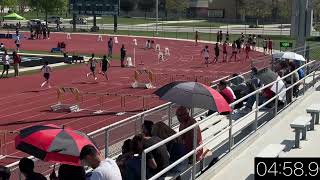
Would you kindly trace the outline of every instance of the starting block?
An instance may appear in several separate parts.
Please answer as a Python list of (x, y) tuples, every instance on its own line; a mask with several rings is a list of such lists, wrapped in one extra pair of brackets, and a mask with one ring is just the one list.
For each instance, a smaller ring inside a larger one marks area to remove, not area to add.
[(67, 35), (66, 39), (71, 39), (71, 34), (69, 33), (67, 33)]
[[(153, 85), (155, 81), (155, 77), (152, 71), (150, 70), (144, 69), (140, 69), (142, 70), (136, 70), (135, 73), (134, 77), (134, 81), (131, 85), (132, 88), (137, 88), (152, 89), (156, 87)], [(147, 80), (145, 82), (141, 82), (141, 76), (147, 76)]]
[(97, 41), (103, 41), (103, 39), (102, 35), (99, 35)]
[(157, 44), (156, 47), (156, 51), (159, 52), (161, 51), (160, 44)]
[(168, 47), (166, 47), (165, 50), (165, 56), (170, 56), (170, 52)]
[[(80, 92), (77, 88), (63, 87), (57, 89), (58, 103), (54, 105), (51, 106), (51, 110), (54, 112), (62, 111), (75, 112), (79, 112), (80, 110)], [(67, 93), (75, 96), (76, 103), (74, 104), (63, 104), (61, 103), (63, 96), (63, 95), (67, 94)]]

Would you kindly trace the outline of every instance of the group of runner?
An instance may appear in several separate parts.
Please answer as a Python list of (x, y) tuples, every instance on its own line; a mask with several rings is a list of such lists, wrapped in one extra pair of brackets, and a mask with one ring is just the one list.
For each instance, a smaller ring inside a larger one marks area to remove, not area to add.
[[(228, 50), (229, 42), (229, 35), (228, 31), (226, 35), (226, 40), (222, 43), (222, 42), (223, 35), (221, 30), (217, 34), (217, 38), (218, 42), (215, 45), (213, 49), (214, 51), (214, 55), (215, 55), (212, 61), (213, 62), (209, 62), (210, 56), (209, 50), (209, 46), (207, 44), (205, 47), (201, 52), (201, 55), (204, 59), (207, 68), (210, 63), (218, 63), (221, 50), (220, 49), (220, 45), (222, 44), (222, 51), (223, 55), (222, 58), (222, 62), (241, 61), (241, 59), (236, 55), (240, 54), (242, 49), (243, 49), (246, 55), (244, 60), (246, 61), (246, 60), (250, 59), (250, 52), (256, 50), (257, 41), (257, 37), (254, 35), (249, 35), (247, 39), (243, 33), (242, 32), (240, 37), (236, 40), (232, 42), (231, 47), (232, 51), (230, 57), (228, 57), (229, 53)], [(264, 53), (265, 55), (269, 54), (272, 55), (273, 51), (273, 43), (271, 39), (267, 39), (265, 38), (263, 42)], [(198, 45), (199, 35), (197, 31), (196, 32), (195, 39), (196, 45)]]

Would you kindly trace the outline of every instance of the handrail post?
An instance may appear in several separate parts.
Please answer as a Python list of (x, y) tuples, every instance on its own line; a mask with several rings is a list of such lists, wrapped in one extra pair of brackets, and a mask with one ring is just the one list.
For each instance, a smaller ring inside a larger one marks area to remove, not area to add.
[(278, 111), (278, 103), (279, 94), (278, 90), (279, 92), (278, 88), (279, 90), (278, 84), (278, 80), (276, 83), (276, 92), (275, 105), (275, 117), (277, 115)]
[(254, 128), (255, 132), (257, 130), (258, 122), (258, 116), (259, 108), (258, 110), (259, 106), (259, 93), (256, 93), (256, 102), (255, 115)]
[(141, 180), (146, 180), (146, 169), (147, 171), (146, 167), (147, 169), (146, 164), (146, 155), (145, 151), (142, 152), (141, 165)]
[[(139, 120), (140, 123), (138, 129), (142, 130), (141, 129), (141, 128), (144, 122), (145, 116), (145, 114), (142, 114), (140, 117), (140, 122)], [(141, 132), (140, 130), (139, 132)]]
[(191, 117), (195, 116), (194, 115), (194, 108), (192, 106), (191, 111)]
[[(192, 168), (193, 169), (192, 172), (192, 180), (195, 180), (196, 174), (196, 159), (197, 151), (194, 151), (193, 155)], [(197, 138), (198, 140), (197, 135), (198, 135), (197, 132), (197, 128), (199, 126), (196, 126), (195, 128), (194, 126), (193, 132), (194, 136), (193, 137), (193, 150), (196, 150), (197, 146)]]
[(315, 87), (316, 81), (315, 81), (316, 69), (313, 73), (313, 87)]
[[(293, 94), (294, 90), (293, 92), (294, 88), (294, 85), (290, 90), (291, 95), (290, 93), (291, 103), (293, 100)], [(291, 74), (291, 85), (293, 85), (294, 84), (293, 79), (293, 74)]]
[(305, 95), (306, 87), (306, 80), (305, 82), (306, 78), (304, 78), (303, 83), (303, 95)]
[(109, 129), (106, 129), (105, 132), (105, 158), (109, 157), (108, 156), (108, 152), (109, 140)]
[(229, 147), (229, 151), (230, 153), (233, 146), (234, 142), (233, 141), (232, 131), (233, 125), (231, 114), (231, 113), (228, 114), (229, 124), (229, 145), (228, 149)]
[(172, 109), (172, 104), (170, 104), (168, 110), (168, 124), (171, 129), (172, 127), (172, 117), (171, 112), (172, 114), (171, 107)]

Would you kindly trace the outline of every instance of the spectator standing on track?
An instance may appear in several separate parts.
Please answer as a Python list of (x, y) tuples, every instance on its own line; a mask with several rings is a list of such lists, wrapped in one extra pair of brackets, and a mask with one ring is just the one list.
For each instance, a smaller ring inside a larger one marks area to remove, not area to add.
[(219, 40), (220, 44), (221, 43), (223, 39), (223, 35), (222, 31), (220, 31)]
[(113, 39), (111, 37), (108, 42), (108, 55), (111, 59), (112, 57), (113, 43)]
[(10, 169), (4, 166), (0, 165), (0, 180), (9, 180), (11, 175)]
[(234, 58), (235, 63), (237, 60), (237, 50), (238, 52), (236, 45), (235, 40), (232, 44), (232, 54), (230, 58), (230, 62), (232, 59), (233, 56)]
[(268, 40), (265, 38), (263, 42), (263, 47), (264, 55), (266, 55), (268, 51)]
[(124, 60), (125, 62), (126, 52), (126, 47), (125, 49), (124, 44), (122, 44), (122, 46), (120, 50), (121, 56), (121, 60), (120, 58), (121, 64), (122, 69), (124, 66), (125, 68)]
[(220, 50), (219, 45), (217, 42), (214, 49), (215, 53), (215, 57), (213, 63), (217, 63), (219, 58)]
[(44, 85), (48, 84), (48, 88), (51, 88), (51, 86), (49, 82), (50, 76), (50, 74), (52, 71), (51, 67), (47, 64), (49, 64), (47, 60), (44, 65), (41, 69), (42, 73), (43, 71), (43, 76), (45, 79), (45, 80), (41, 85), (41, 89)]
[(90, 178), (90, 180), (122, 180), (121, 173), (119, 168), (114, 160), (108, 158), (104, 159), (94, 146), (90, 145), (85, 145), (82, 149), (80, 153), (80, 159), (86, 163), (92, 168), (94, 169)]
[(256, 35), (253, 35), (252, 46), (252, 50), (255, 51), (256, 51), (257, 39)]
[(103, 74), (101, 75), (105, 76), (106, 79), (109, 80), (107, 73), (108, 69), (110, 66), (109, 60), (108, 59), (106, 55), (104, 55), (102, 60), (100, 64), (101, 68), (101, 73), (99, 74)]
[(239, 38), (235, 41), (236, 43), (237, 49), (237, 53), (240, 54), (241, 52), (241, 39)]
[(273, 53), (273, 42), (270, 37), (268, 40), (268, 50), (270, 55), (274, 54)]
[(19, 34), (16, 38), (15, 42), (17, 51), (18, 53), (20, 48), (21, 42), (21, 40)]
[(39, 173), (34, 172), (34, 162), (30, 159), (26, 158), (22, 158), (19, 163), (19, 168), (21, 173), (25, 176), (25, 180), (47, 180), (46, 177)]
[(90, 57), (88, 64), (89, 62), (90, 70), (91, 72), (86, 75), (88, 78), (91, 74), (92, 76), (93, 74), (94, 80), (97, 80), (96, 73), (95, 74), (96, 70), (96, 64), (98, 63), (96, 59), (95, 60), (95, 56), (93, 53), (91, 59)]
[(209, 49), (207, 48), (209, 48), (207, 44), (203, 50), (202, 50), (201, 54), (203, 55), (205, 62), (205, 63), (207, 66), (208, 68), (209, 60)]
[[(189, 112), (186, 107), (181, 106), (177, 109), (176, 114), (176, 115), (180, 124), (179, 129), (179, 131), (181, 131), (191, 126), (197, 122), (194, 118), (190, 117)], [(185, 146), (188, 153), (189, 152), (193, 150), (193, 145), (194, 133), (193, 129), (192, 129), (181, 136), (182, 140), (182, 142)], [(199, 126), (195, 128), (197, 128), (197, 147), (202, 144), (202, 137), (200, 127), (199, 129)], [(199, 149), (197, 153), (196, 158), (197, 160), (201, 160), (202, 159), (203, 149)]]
[(219, 42), (220, 40), (220, 31), (217, 31), (217, 33), (216, 37), (217, 41), (215, 42)]
[(247, 42), (245, 48), (246, 55), (245, 60), (249, 59), (250, 58), (249, 54), (251, 50), (251, 47), (249, 42)]
[(225, 38), (227, 43), (229, 40), (229, 33), (228, 30), (225, 36), (227, 37)]
[(3, 66), (3, 70), (2, 74), (0, 78), (4, 78), (3, 77), (4, 72), (6, 72), (6, 78), (8, 78), (8, 72), (10, 68), (10, 58), (7, 52), (7, 50), (5, 50), (3, 55), (2, 58)]
[(228, 57), (227, 53), (228, 55), (227, 49), (227, 45), (228, 47), (227, 42), (226, 40), (223, 45), (223, 61), (221, 62), (227, 62), (227, 55)]
[(198, 31), (196, 31), (195, 33), (195, 37), (196, 47), (198, 45), (199, 35)]
[(15, 77), (19, 77), (19, 66), (21, 62), (21, 58), (20, 57), (15, 50), (12, 55), (13, 57), (13, 63), (15, 74), (14, 72), (15, 76)]

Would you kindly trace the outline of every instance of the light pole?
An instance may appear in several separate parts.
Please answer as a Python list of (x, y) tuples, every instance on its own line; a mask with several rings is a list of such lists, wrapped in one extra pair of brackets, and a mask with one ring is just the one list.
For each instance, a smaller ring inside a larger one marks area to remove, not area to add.
[(158, 14), (159, 16), (158, 8), (159, 10), (158, 5), (158, 0), (156, 0), (156, 34), (158, 34)]

